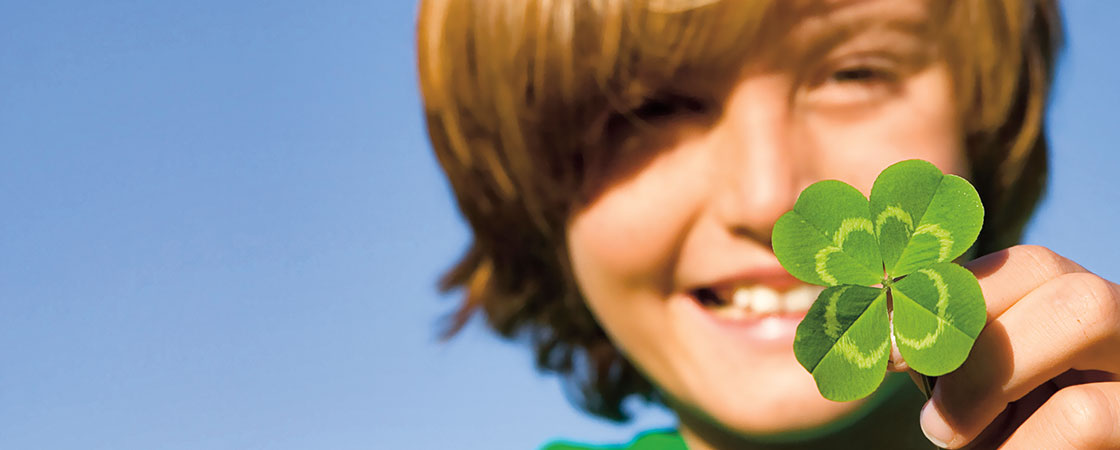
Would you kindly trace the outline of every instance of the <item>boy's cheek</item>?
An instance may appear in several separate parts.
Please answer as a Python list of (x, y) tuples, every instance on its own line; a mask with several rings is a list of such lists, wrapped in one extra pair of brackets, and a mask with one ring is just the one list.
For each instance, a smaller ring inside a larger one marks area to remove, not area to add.
[(671, 272), (671, 265), (688, 230), (696, 202), (687, 200), (680, 190), (674, 194), (670, 189), (660, 192), (629, 184), (615, 187), (575, 214), (568, 223), (567, 236), (568, 251), (579, 282), (588, 277), (598, 277), (626, 285), (664, 285), (667, 272)]
[(592, 212), (583, 215), (571, 222), (568, 233), (568, 249), (576, 281), (588, 296), (611, 286), (635, 286), (650, 282), (663, 262), (665, 251), (649, 243), (658, 239), (654, 232), (627, 222), (627, 216), (617, 217)]

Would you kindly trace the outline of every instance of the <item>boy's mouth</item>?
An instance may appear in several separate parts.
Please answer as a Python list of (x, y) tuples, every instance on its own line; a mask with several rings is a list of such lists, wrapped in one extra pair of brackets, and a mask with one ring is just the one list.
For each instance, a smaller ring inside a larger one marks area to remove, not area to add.
[(768, 317), (791, 316), (803, 316), (823, 289), (822, 287), (800, 284), (786, 290), (779, 290), (764, 284), (753, 283), (751, 284), (727, 285), (716, 287), (703, 287), (691, 291), (691, 296), (712, 315), (721, 319), (737, 321), (746, 321)]

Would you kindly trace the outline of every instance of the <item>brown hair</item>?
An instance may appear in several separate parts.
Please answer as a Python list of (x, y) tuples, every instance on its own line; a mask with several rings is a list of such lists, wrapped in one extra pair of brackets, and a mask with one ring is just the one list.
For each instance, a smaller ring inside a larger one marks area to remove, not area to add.
[[(585, 195), (585, 178), (603, 152), (587, 131), (602, 126), (603, 118), (626, 110), (698, 73), (725, 73), (741, 65), (771, 6), (770, 2), (726, 0), (486, 0), (423, 0), (419, 14), (418, 42), (420, 82), (431, 141), (474, 236), (468, 252), (440, 283), (443, 290), (463, 289), (463, 302), (452, 317), (446, 336), (452, 335), (480, 310), (494, 330), (506, 337), (528, 339), (535, 349), (538, 368), (564, 375), (579, 404), (590, 413), (614, 420), (625, 420), (622, 401), (634, 394), (647, 400), (659, 400), (656, 390), (615, 348), (585, 306), (570, 271), (564, 230), (573, 206)], [(1043, 117), (1062, 33), (1055, 0), (971, 0), (941, 2), (947, 31), (944, 55), (954, 75), (973, 179), (989, 211), (976, 250), (986, 253), (1015, 244), (1042, 192), (1047, 166)]]

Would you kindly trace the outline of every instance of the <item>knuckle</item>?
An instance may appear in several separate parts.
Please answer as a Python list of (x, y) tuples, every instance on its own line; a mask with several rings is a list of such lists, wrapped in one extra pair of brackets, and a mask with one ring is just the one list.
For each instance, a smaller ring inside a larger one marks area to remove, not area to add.
[(1110, 438), (1112, 429), (1120, 420), (1112, 406), (1112, 401), (1108, 398), (1106, 393), (1090, 385), (1078, 385), (1065, 388), (1054, 394), (1050, 401), (1055, 403), (1058, 410), (1055, 419), (1055, 425), (1066, 440), (1075, 448), (1095, 448)]
[(1046, 247), (1035, 245), (1020, 245), (1013, 248), (1014, 252), (1023, 254), (1028, 258), (1033, 261), (1037, 269), (1044, 275), (1056, 276), (1064, 273), (1076, 271), (1079, 266)]
[(1120, 322), (1120, 302), (1112, 285), (1107, 281), (1095, 275), (1087, 273), (1071, 273), (1059, 277), (1061, 291), (1065, 293), (1061, 301), (1061, 306), (1069, 310), (1080, 326), (1086, 333), (1091, 335), (1114, 329)]

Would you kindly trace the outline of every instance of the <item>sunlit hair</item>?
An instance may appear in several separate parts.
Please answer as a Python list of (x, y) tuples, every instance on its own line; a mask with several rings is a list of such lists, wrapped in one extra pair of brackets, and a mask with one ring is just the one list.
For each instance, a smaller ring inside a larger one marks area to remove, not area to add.
[[(790, 4), (811, 2), (718, 0), (423, 0), (420, 5), (418, 34), (419, 74), (431, 142), (474, 236), (468, 251), (442, 281), (443, 290), (462, 290), (463, 300), (447, 328), (450, 337), (478, 311), (502, 336), (528, 339), (534, 346), (538, 368), (564, 375), (571, 398), (591, 413), (614, 420), (627, 418), (621, 403), (631, 396), (660, 401), (656, 389), (618, 352), (586, 308), (570, 271), (564, 227), (575, 206), (587, 200), (590, 174), (610, 152), (599, 131), (647, 99), (672, 94), (678, 87), (707, 82), (705, 75), (734, 73), (765, 42), (768, 31), (781, 21)], [(1042, 192), (1047, 166), (1043, 118), (1062, 32), (1055, 0), (934, 0), (942, 57), (952, 73), (972, 176), (988, 210), (977, 250), (984, 254), (1016, 243)]]

